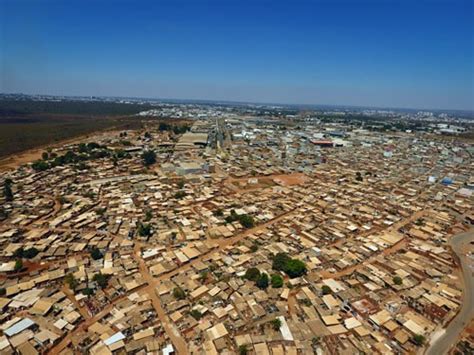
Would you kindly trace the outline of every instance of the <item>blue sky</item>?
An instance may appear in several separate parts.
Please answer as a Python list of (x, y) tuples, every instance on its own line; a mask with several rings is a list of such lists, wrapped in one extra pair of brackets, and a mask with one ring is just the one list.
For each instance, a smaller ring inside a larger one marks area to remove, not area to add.
[(298, 1), (221, 0), (217, 1), (184, 0), (164, 1), (96, 1), (0, 0), (0, 92), (15, 92), (72, 95), (135, 96), (141, 97), (224, 100), (262, 102), (429, 108), (474, 109), (473, 1), (446, 0)]

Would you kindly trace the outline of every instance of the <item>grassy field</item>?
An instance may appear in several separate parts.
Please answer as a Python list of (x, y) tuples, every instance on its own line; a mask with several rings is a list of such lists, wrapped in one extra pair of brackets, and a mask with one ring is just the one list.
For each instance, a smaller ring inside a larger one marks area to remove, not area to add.
[(81, 116), (31, 115), (24, 117), (0, 117), (0, 158), (4, 158), (13, 154), (25, 151), (25, 150), (56, 143), (60, 141), (102, 130), (111, 128), (126, 129), (138, 128), (141, 124), (136, 118), (104, 117), (93, 118)]
[(109, 102), (61, 101), (56, 102), (52, 101), (17, 100), (0, 99), (0, 158), (5, 158), (17, 153), (23, 152), (30, 149), (57, 143), (57, 142), (98, 131), (111, 128), (124, 129), (134, 129), (141, 126), (141, 119), (131, 116), (150, 107), (146, 105), (128, 104)]

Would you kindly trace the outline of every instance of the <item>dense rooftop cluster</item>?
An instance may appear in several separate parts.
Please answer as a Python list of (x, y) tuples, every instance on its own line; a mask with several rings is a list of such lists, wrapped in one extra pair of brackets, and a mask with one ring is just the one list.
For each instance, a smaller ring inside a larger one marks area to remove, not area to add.
[[(474, 219), (472, 199), (473, 145), (412, 132), (374, 132), (348, 124), (305, 120), (280, 120), (220, 114), (211, 116), (204, 115), (184, 126), (148, 121), (144, 130), (101, 133), (79, 144), (62, 145), (47, 151), (39, 160), (1, 175), (2, 191), (0, 217), (0, 353), (34, 354), (48, 351), (55, 354), (172, 353), (308, 354), (320, 351), (331, 353), (413, 353), (424, 347), (437, 332), (451, 322), (461, 307), (463, 289), (457, 258), (450, 249), (452, 236), (468, 229)], [(468, 337), (458, 346), (469, 347)]]

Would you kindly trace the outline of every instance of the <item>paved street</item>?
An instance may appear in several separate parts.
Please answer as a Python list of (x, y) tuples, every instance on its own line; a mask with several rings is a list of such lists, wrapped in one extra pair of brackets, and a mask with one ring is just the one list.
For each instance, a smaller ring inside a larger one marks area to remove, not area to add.
[(473, 260), (466, 256), (466, 251), (473, 248), (470, 242), (474, 241), (474, 228), (469, 231), (458, 235), (452, 238), (451, 243), (453, 250), (459, 257), (461, 264), (463, 276), (464, 289), (463, 296), (463, 301), (461, 309), (456, 317), (449, 325), (446, 331), (432, 343), (425, 353), (428, 355), (439, 355), (448, 353), (448, 352), (454, 344), (463, 330), (474, 317), (474, 283), (473, 268), (474, 264)]

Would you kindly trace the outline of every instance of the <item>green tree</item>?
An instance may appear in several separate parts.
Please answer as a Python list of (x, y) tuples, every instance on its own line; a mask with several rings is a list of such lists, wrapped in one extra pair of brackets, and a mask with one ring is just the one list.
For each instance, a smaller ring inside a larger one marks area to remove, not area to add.
[(103, 258), (103, 254), (101, 252), (97, 247), (93, 247), (90, 252), (91, 257), (95, 260), (98, 260)]
[(4, 182), (4, 186), (3, 190), (5, 199), (7, 201), (13, 201), (14, 197), (12, 190), (12, 183), (13, 183), (11, 179), (7, 178)]
[(274, 330), (277, 331), (279, 330), (282, 324), (281, 320), (277, 318), (274, 319), (269, 322)]
[(291, 259), (286, 265), (285, 270), (284, 270), (290, 278), (294, 278), (299, 277), (307, 273), (307, 269), (305, 263), (300, 260), (295, 259)]
[(417, 346), (421, 346), (425, 343), (425, 339), (426, 340), (424, 336), (420, 334), (418, 334), (413, 336), (413, 341)]
[(151, 210), (149, 209), (147, 209), (145, 213), (145, 221), (150, 221), (152, 219), (153, 215)]
[(201, 312), (197, 311), (199, 310), (193, 309), (190, 313), (192, 317), (196, 319), (196, 320), (200, 320), (202, 316)]
[(260, 288), (260, 289), (264, 289), (268, 288), (269, 284), (269, 278), (267, 274), (265, 273), (261, 273), (259, 277), (256, 282), (256, 286)]
[(280, 288), (282, 287), (284, 282), (282, 277), (280, 275), (276, 274), (272, 274), (271, 277), (271, 284), (273, 288)]
[(14, 271), (16, 271), (17, 272), (22, 270), (23, 268), (23, 261), (21, 259), (17, 259), (19, 260), (16, 260), (14, 267)]
[(213, 213), (214, 216), (219, 217), (223, 216), (223, 211), (220, 207), (219, 209), (216, 209)]
[(238, 219), (241, 225), (246, 228), (252, 228), (255, 224), (253, 217), (249, 215), (245, 214), (238, 216)]
[(245, 279), (256, 282), (260, 276), (260, 271), (256, 268), (250, 268), (246, 270), (244, 277)]
[(48, 160), (49, 158), (49, 156), (48, 151), (47, 153), (46, 151), (42, 153), (42, 159), (44, 160)]
[(181, 190), (177, 192), (176, 192), (174, 196), (174, 198), (179, 199), (181, 199), (185, 197), (186, 196), (186, 192)]
[(109, 276), (101, 273), (98, 273), (93, 276), (93, 281), (97, 282), (100, 288), (104, 289), (107, 287), (109, 279)]
[(92, 296), (94, 294), (94, 290), (90, 288), (86, 287), (88, 288), (83, 289), (82, 292), (84, 295), (88, 296)]
[(325, 285), (323, 285), (321, 289), (323, 294), (323, 295), (327, 295), (331, 293), (331, 288), (329, 286)]
[(27, 249), (23, 252), (23, 256), (28, 259), (31, 259), (35, 257), (39, 252), (35, 247), (32, 247)]
[(142, 153), (142, 159), (145, 166), (149, 166), (155, 163), (156, 161), (156, 154), (155, 152), (151, 150), (147, 150)]
[(297, 259), (292, 259), (285, 253), (277, 253), (273, 258), (272, 267), (274, 270), (283, 271), (291, 278), (299, 277), (307, 273), (307, 269), (305, 263)]
[(394, 284), (397, 285), (402, 285), (403, 281), (401, 277), (399, 276), (394, 276), (393, 279)]
[(272, 264), (272, 268), (275, 270), (281, 271), (285, 271), (286, 265), (291, 258), (285, 253), (278, 253), (273, 257)]
[(248, 354), (248, 350), (247, 345), (243, 344), (241, 345), (240, 345), (238, 349), (239, 353), (239, 355), (246, 355)]
[(173, 295), (176, 299), (181, 300), (185, 299), (186, 295), (184, 290), (180, 287), (175, 287), (173, 290)]
[(151, 236), (151, 226), (152, 225), (148, 224), (139, 223), (138, 226), (138, 234), (142, 237), (147, 237)]
[(68, 286), (71, 290), (75, 291), (77, 287), (79, 284), (78, 282), (72, 273), (68, 273), (64, 278), (64, 281)]
[(50, 168), (49, 164), (44, 161), (40, 160), (39, 160), (32, 163), (32, 168), (36, 171), (44, 171)]
[(0, 296), (4, 296), (6, 293), (6, 289), (2, 287), (0, 289)]

